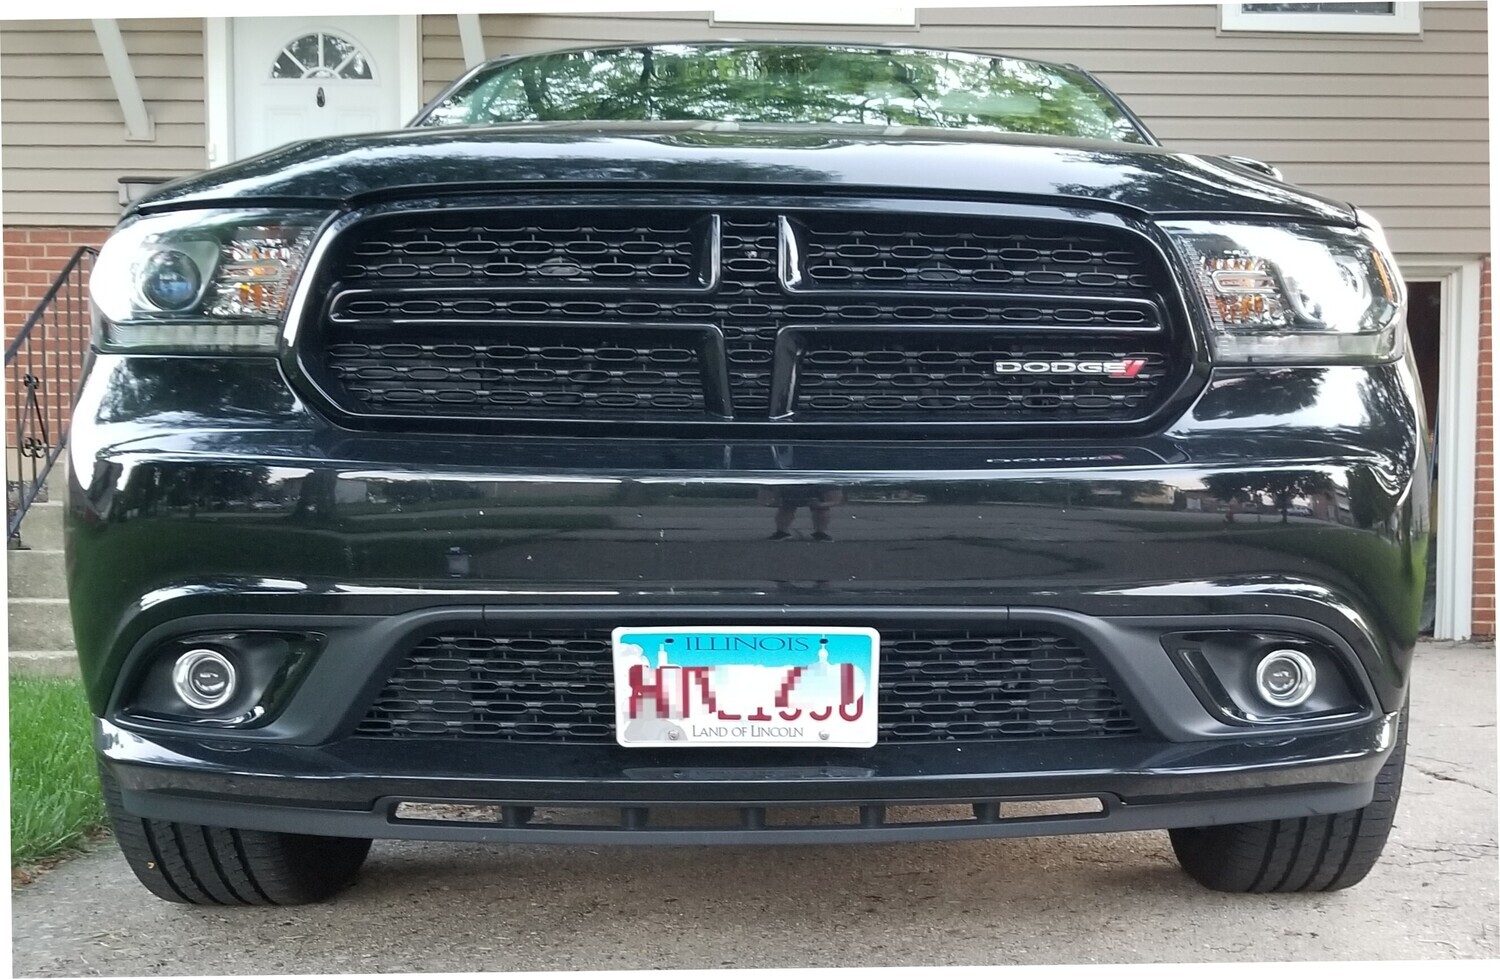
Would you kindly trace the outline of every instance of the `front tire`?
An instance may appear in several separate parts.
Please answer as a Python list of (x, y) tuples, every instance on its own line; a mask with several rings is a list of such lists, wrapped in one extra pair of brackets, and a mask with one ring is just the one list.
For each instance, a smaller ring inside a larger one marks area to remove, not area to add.
[(1395, 747), (1377, 775), (1374, 795), (1367, 807), (1330, 815), (1170, 830), (1171, 841), (1181, 868), (1201, 884), (1213, 890), (1242, 893), (1275, 893), (1340, 890), (1361, 882), (1378, 861), (1391, 830), (1401, 789), (1407, 740), (1408, 709), (1402, 709)]
[(214, 827), (141, 818), (130, 815), (123, 808), (118, 783), (101, 768), (104, 799), (118, 845), (137, 878), (155, 895), (170, 902), (203, 905), (297, 905), (325, 900), (351, 884), (370, 850), (371, 840), (315, 836)]

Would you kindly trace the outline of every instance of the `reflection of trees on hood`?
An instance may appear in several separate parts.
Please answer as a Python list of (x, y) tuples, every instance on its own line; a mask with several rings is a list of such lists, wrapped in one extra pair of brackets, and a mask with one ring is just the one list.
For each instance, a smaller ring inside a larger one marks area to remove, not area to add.
[(1205, 397), (1196, 410), (1200, 417), (1207, 419), (1242, 418), (1260, 415), (1289, 415), (1310, 407), (1316, 402), (1324, 380), (1324, 371), (1304, 369), (1261, 370), (1252, 375), (1227, 380), (1215, 386), (1210, 397)]
[(1391, 489), (1373, 469), (1367, 466), (1358, 466), (1349, 473), (1349, 499), (1351, 516), (1358, 527), (1368, 529), (1384, 524), (1394, 513), (1398, 499)]
[(1149, 480), (1133, 480), (1119, 483), (1121, 503), (1127, 505), (1135, 503), (1139, 498), (1160, 498), (1166, 491), (1166, 485), (1163, 481)]
[(1420, 424), (1414, 406), (1422, 404), (1421, 395), (1415, 391), (1407, 391), (1395, 370), (1368, 371), (1361, 379), (1359, 393), (1368, 420), (1382, 427), (1380, 438), (1383, 444), (1391, 446), (1390, 453), (1393, 470), (1403, 479), (1409, 476), (1411, 467), (1418, 448), (1417, 439), (1427, 437), (1426, 427)]
[(118, 490), (112, 509), (113, 519), (123, 519), (127, 511), (138, 510), (146, 514), (157, 514), (163, 508), (181, 515), (194, 516), (201, 512), (213, 512), (246, 505), (265, 498), (273, 477), (269, 469), (250, 466), (217, 466), (210, 468), (189, 469), (167, 465), (144, 464), (134, 467), (125, 485)]
[[(268, 381), (264, 366), (231, 358), (217, 360), (203, 358), (158, 360), (140, 358), (113, 364), (113, 376), (96, 414), (101, 422), (119, 422), (172, 413), (195, 416), (199, 419), (254, 419), (269, 415), (281, 415), (293, 409), (296, 401), (282, 383)], [(183, 424), (198, 423), (184, 417)]]
[(1331, 494), (1335, 488), (1333, 480), (1325, 473), (1313, 471), (1289, 471), (1257, 473), (1217, 473), (1204, 478), (1205, 487), (1218, 499), (1227, 503), (1237, 502), (1258, 503), (1263, 495), (1270, 497), (1281, 514), (1282, 522), (1287, 522), (1289, 509), (1296, 498)]
[(292, 514), (294, 520), (318, 524), (325, 524), (333, 521), (336, 510), (337, 471), (330, 469), (320, 469), (312, 471), (302, 480)]

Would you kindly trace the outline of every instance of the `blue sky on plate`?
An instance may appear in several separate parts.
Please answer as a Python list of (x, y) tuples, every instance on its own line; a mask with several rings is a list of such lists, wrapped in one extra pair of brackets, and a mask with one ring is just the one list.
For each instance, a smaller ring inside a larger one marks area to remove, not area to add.
[[(670, 665), (703, 666), (721, 663), (738, 663), (767, 666), (808, 666), (817, 662), (821, 640), (826, 638), (830, 664), (852, 663), (869, 674), (871, 662), (871, 641), (869, 636), (819, 632), (815, 630), (795, 631), (720, 633), (695, 632), (690, 630), (670, 632), (642, 629), (622, 633), (622, 642), (640, 646), (652, 666), (657, 665), (657, 651), (665, 645)], [(723, 651), (726, 642), (737, 637), (756, 640), (764, 646), (767, 640), (784, 639), (803, 648)]]

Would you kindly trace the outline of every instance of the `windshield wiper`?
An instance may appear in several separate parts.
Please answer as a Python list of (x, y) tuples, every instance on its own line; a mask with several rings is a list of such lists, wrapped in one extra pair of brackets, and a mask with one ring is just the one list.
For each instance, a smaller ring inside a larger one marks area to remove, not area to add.
[(906, 66), (898, 63), (893, 63), (897, 70), (897, 80), (907, 88), (926, 109), (931, 114), (932, 124), (937, 128), (951, 128), (943, 119), (924, 94), (911, 78)]

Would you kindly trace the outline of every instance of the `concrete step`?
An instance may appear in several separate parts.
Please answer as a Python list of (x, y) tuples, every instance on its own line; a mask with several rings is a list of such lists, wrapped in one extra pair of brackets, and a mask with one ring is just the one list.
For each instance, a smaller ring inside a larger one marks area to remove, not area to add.
[[(26, 546), (47, 549), (60, 549), (62, 545), (62, 517), (68, 482), (67, 456), (65, 452), (55, 462), (44, 483), (43, 490), (28, 510), (20, 529), (21, 540)], [(29, 464), (18, 458), (14, 449), (6, 449), (6, 481), (23, 477), (31, 472)]]
[[(65, 498), (68, 482), (67, 455), (65, 451), (54, 463), (43, 484), (43, 492), (38, 496), (39, 501), (57, 501)], [(28, 477), (31, 471), (30, 461), (19, 459), (14, 449), (7, 449), (5, 467), (7, 481)]]
[(64, 531), (63, 527), (64, 503), (54, 502), (34, 503), (23, 520), (20, 530), (20, 540), (27, 548), (43, 550), (61, 550), (63, 546)]
[(12, 549), (7, 554), (8, 595), (12, 598), (67, 598), (64, 562), (64, 552), (60, 549), (41, 549), (34, 546), (30, 549)]
[(72, 650), (28, 651), (11, 649), (7, 655), (12, 672), (33, 675), (64, 676), (79, 676), (79, 669), (76, 653)]
[(15, 650), (70, 650), (74, 648), (71, 619), (66, 598), (11, 598), (8, 603), (9, 648)]

